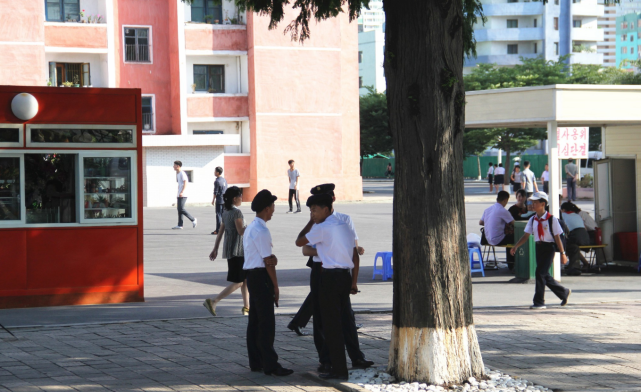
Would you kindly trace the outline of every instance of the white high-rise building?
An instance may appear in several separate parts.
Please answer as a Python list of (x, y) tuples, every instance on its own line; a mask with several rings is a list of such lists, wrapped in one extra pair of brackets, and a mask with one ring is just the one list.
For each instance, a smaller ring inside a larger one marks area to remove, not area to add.
[[(616, 66), (616, 18), (631, 13), (637, 13), (641, 12), (641, 0), (624, 0), (617, 4), (611, 4), (605, 5), (605, 13), (603, 17), (599, 18), (598, 23), (599, 28), (604, 31), (604, 41), (598, 44), (598, 52), (602, 54), (604, 58), (603, 66)], [(598, 0), (599, 4), (604, 4), (605, 0)]]
[(365, 32), (374, 30), (378, 30), (383, 31), (383, 27), (385, 20), (385, 14), (383, 10), (383, 5), (382, 0), (370, 0), (369, 9), (365, 8), (362, 8), (361, 15), (358, 19), (358, 26), (359, 32)]
[(477, 58), (466, 59), (464, 72), (468, 73), (477, 63), (495, 63), (501, 66), (513, 66), (520, 63), (520, 58), (534, 58), (541, 55), (547, 60), (558, 60), (559, 56), (571, 54), (569, 63), (596, 64), (601, 65), (603, 61), (603, 54), (597, 52), (597, 45), (604, 40), (604, 31), (598, 28), (598, 19), (604, 15), (604, 6), (598, 4), (596, 0), (550, 0), (544, 5), (542, 1), (519, 0), (483, 0), (483, 10), (487, 20), (486, 24), (477, 23), (475, 31)]

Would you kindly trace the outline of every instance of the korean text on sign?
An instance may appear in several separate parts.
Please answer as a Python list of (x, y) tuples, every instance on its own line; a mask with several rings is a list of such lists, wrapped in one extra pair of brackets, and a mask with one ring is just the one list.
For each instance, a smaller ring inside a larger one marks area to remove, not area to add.
[(557, 128), (558, 159), (563, 159), (572, 158), (587, 159), (588, 157), (589, 133), (589, 127), (568, 127), (566, 128)]

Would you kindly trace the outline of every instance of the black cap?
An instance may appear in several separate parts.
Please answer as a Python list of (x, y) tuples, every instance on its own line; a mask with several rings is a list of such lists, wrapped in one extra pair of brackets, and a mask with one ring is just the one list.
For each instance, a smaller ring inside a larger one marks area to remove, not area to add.
[(318, 185), (314, 187), (310, 190), (311, 195), (324, 194), (335, 190), (335, 184), (331, 183), (327, 183), (329, 184), (324, 184)]
[(310, 196), (307, 200), (306, 205), (307, 207), (311, 207), (313, 205), (323, 206), (327, 206), (331, 211), (333, 200), (332, 198), (329, 194), (325, 193), (320, 193)]
[(270, 206), (277, 200), (277, 196), (272, 195), (272, 193), (268, 190), (264, 189), (257, 193), (252, 202), (251, 207), (252, 211), (256, 212), (260, 212), (266, 208)]

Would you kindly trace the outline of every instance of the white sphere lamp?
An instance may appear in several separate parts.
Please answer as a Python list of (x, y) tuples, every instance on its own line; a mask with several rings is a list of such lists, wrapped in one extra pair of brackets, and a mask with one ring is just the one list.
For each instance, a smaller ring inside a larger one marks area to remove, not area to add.
[(28, 93), (20, 93), (15, 96), (12, 101), (11, 106), (12, 111), (15, 116), (22, 120), (27, 121), (32, 119), (37, 114), (39, 107), (37, 99), (32, 95)]

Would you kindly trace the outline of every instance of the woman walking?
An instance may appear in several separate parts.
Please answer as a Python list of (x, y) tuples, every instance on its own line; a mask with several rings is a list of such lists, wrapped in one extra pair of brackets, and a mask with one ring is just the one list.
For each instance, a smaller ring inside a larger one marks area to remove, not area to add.
[(245, 270), (243, 270), (244, 260), (243, 237), (245, 230), (245, 224), (243, 214), (237, 207), (241, 205), (242, 201), (242, 194), (240, 188), (233, 186), (226, 190), (223, 196), (225, 210), (223, 214), (221, 226), (216, 238), (215, 245), (210, 255), (210, 260), (214, 261), (217, 258), (219, 246), (224, 232), (223, 258), (226, 258), (228, 263), (228, 270), (227, 281), (232, 282), (215, 299), (206, 299), (203, 304), (212, 315), (216, 316), (216, 310), (217, 303), (235, 291), (240, 287), (244, 305), (242, 309), (242, 315), (249, 315), (249, 295), (247, 287)]
[(572, 291), (565, 288), (550, 275), (549, 271), (554, 259), (555, 250), (554, 243), (561, 254), (561, 264), (567, 264), (567, 259), (560, 236), (563, 232), (559, 220), (546, 211), (546, 207), (548, 203), (548, 197), (546, 193), (542, 192), (535, 192), (529, 199), (533, 204), (535, 215), (531, 217), (526, 226), (524, 234), (511, 251), (512, 256), (516, 254), (516, 250), (526, 242), (531, 235), (534, 235), (536, 246), (536, 252), (535, 293), (532, 306), (529, 309), (546, 309), (544, 297), (546, 286), (551, 289), (558, 298), (562, 300), (561, 306), (565, 306)]

